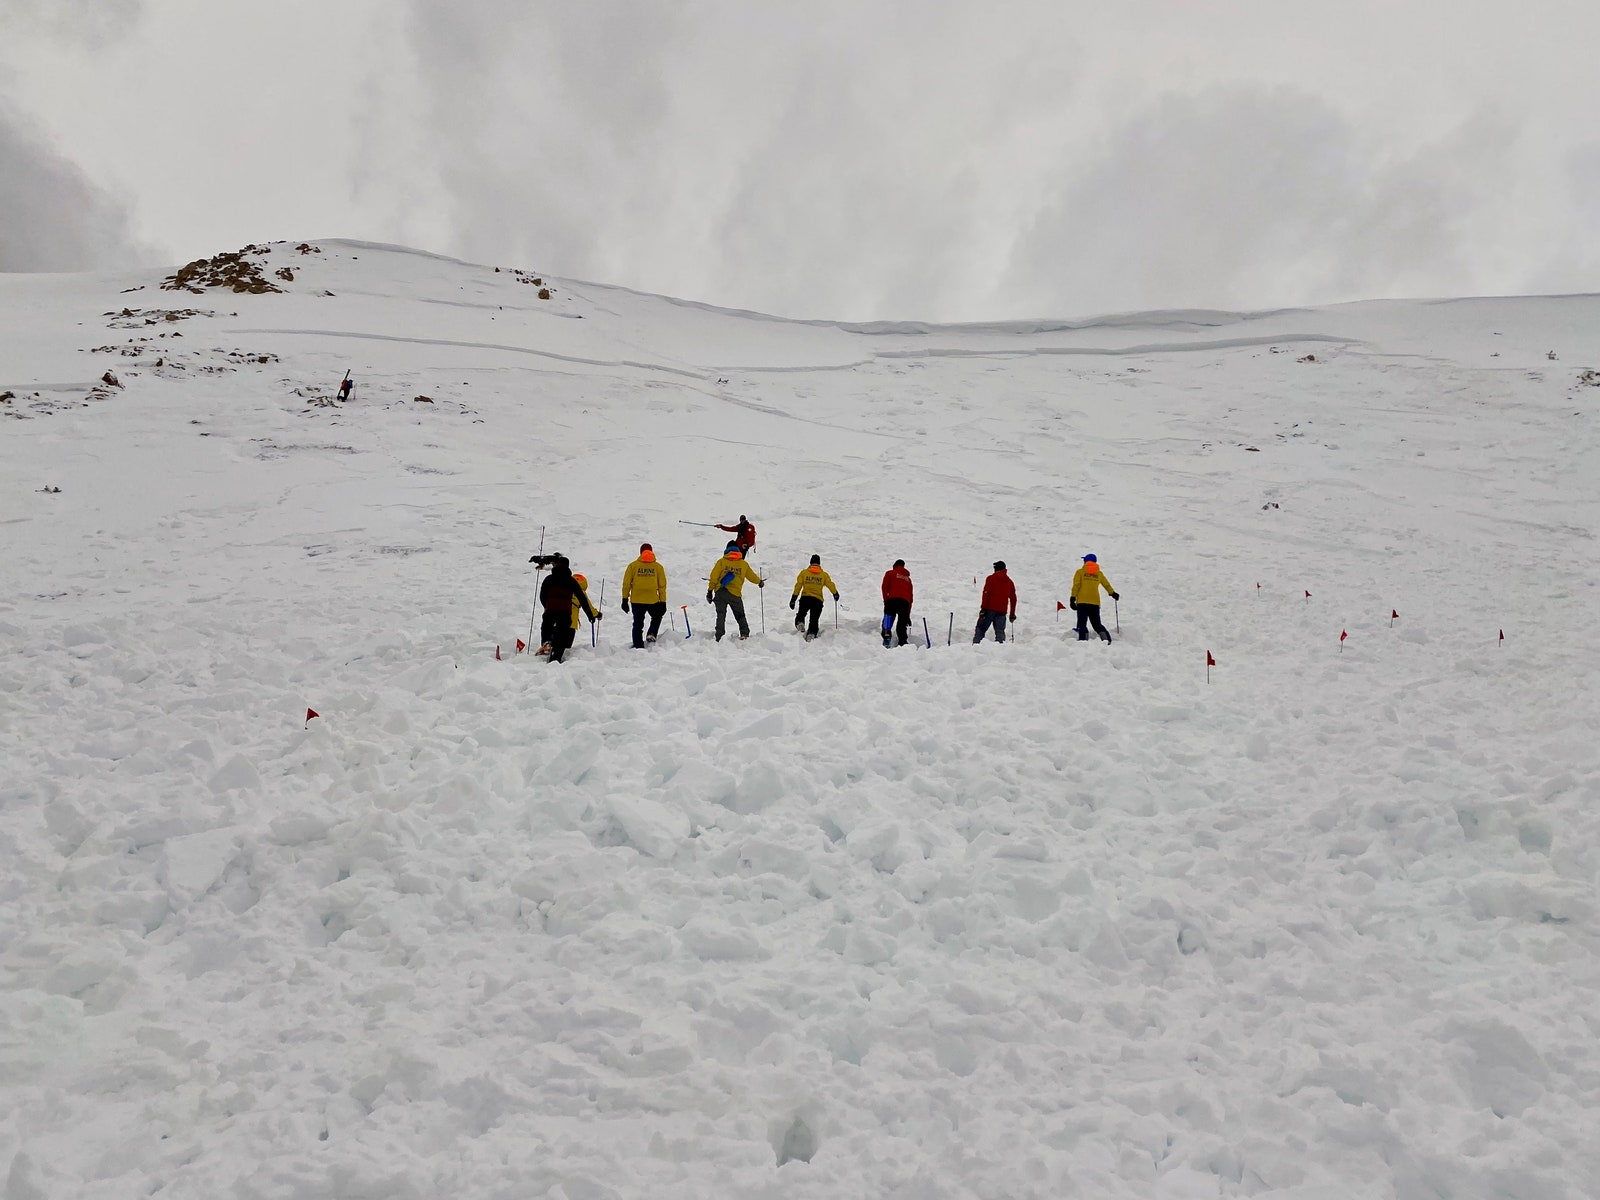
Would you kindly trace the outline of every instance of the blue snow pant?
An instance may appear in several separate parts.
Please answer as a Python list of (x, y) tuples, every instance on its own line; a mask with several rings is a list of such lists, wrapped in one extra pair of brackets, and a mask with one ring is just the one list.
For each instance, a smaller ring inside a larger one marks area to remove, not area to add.
[(1007, 614), (1002, 610), (981, 610), (975, 631), (974, 644), (982, 642), (990, 628), (994, 628), (997, 642), (1004, 643), (1006, 638)]

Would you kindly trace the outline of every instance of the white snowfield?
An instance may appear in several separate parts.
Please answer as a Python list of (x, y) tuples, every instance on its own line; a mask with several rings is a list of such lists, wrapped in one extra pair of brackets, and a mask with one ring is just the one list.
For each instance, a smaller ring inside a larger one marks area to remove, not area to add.
[[(330, 241), (253, 256), (286, 294), (159, 291), (159, 276), (0, 278), (0, 727), (0, 1195), (6, 1200), (884, 1198), (1587, 1200), (1600, 1194), (1600, 387), (1600, 297), (1380, 303), (1260, 314), (1189, 312), (975, 327), (801, 323), (546, 279), (370, 244)], [(586, 627), (564, 665), (513, 652), (528, 630), (540, 528), (605, 597), (597, 650)], [(752, 640), (712, 642), (705, 579), (727, 536), (678, 521), (733, 521), (743, 511), (758, 525)], [(674, 626), (653, 650), (631, 650), (616, 587), (643, 540), (669, 570)], [(1123, 596), (1115, 644), (1078, 643), (1055, 606), (1088, 551)], [(1021, 594), (1015, 640), (972, 646), (978, 584), (1003, 558)], [(814, 644), (795, 637), (786, 598), (814, 552), (844, 592)], [(915, 647), (881, 648), (879, 582), (897, 556), (916, 580)], [(347, 368), (354, 398), (329, 402)]]

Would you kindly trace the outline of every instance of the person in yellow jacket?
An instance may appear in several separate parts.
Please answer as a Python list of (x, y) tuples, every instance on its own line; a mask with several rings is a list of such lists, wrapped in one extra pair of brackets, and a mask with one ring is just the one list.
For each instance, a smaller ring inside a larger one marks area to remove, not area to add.
[[(572, 578), (578, 589), (582, 594), (582, 600), (575, 591), (571, 608), (571, 625), (574, 635), (581, 627), (580, 618), (584, 611), (585, 607), (589, 607), (591, 614), (590, 618), (591, 626), (599, 617), (599, 610), (588, 605), (587, 578), (581, 574), (574, 574)], [(569, 648), (572, 644), (570, 640), (567, 644)]]
[[(623, 575), (621, 609), (625, 613), (633, 610), (632, 642), (633, 648), (644, 648), (647, 643), (654, 643), (667, 610), (667, 575), (663, 565), (658, 562), (650, 544), (645, 542), (640, 548), (639, 557), (627, 567)], [(648, 634), (643, 631), (646, 615), (651, 619)]]
[(791, 609), (797, 609), (794, 628), (801, 629), (809, 616), (809, 626), (805, 632), (806, 641), (819, 636), (819, 621), (823, 606), (823, 595), (825, 590), (832, 591), (835, 601), (839, 599), (839, 592), (834, 582), (821, 565), (820, 555), (812, 554), (809, 565), (798, 574), (789, 605)]
[(750, 632), (742, 598), (743, 583), (748, 579), (764, 589), (764, 580), (750, 568), (737, 544), (730, 542), (724, 554), (712, 568), (708, 578), (707, 602), (716, 604), (715, 640), (720, 641), (725, 634), (726, 616), (731, 609), (738, 625), (741, 640), (748, 639)]
[(1091, 623), (1098, 636), (1109, 644), (1113, 640), (1102, 624), (1100, 616), (1100, 594), (1102, 589), (1115, 600), (1121, 598), (1100, 570), (1096, 554), (1089, 554), (1083, 557), (1083, 564), (1073, 577), (1068, 605), (1076, 612), (1078, 640), (1088, 640), (1088, 629)]

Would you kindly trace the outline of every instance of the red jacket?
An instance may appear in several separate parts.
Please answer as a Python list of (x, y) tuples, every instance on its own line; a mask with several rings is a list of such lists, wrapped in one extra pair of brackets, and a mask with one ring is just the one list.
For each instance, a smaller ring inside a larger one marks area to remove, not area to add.
[(747, 552), (753, 547), (756, 541), (756, 530), (754, 524), (746, 521), (738, 525), (727, 525), (719, 524), (715, 527), (723, 531), (734, 533), (736, 542), (742, 551)]
[(981, 601), (981, 608), (986, 611), (1008, 611), (1011, 618), (1015, 618), (1016, 608), (1016, 590), (1006, 571), (1000, 570), (992, 573), (985, 581)]
[(884, 574), (882, 585), (882, 595), (884, 600), (901, 599), (905, 600), (909, 609), (913, 600), (913, 585), (908, 570), (903, 567), (892, 568)]

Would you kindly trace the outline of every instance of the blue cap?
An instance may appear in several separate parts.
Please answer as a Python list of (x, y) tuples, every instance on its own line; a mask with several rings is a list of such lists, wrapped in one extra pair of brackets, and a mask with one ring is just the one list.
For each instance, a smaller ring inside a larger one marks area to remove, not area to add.
[(1092, 553), (1084, 556), (1082, 561), (1087, 562), (1098, 562), (1096, 555)]

